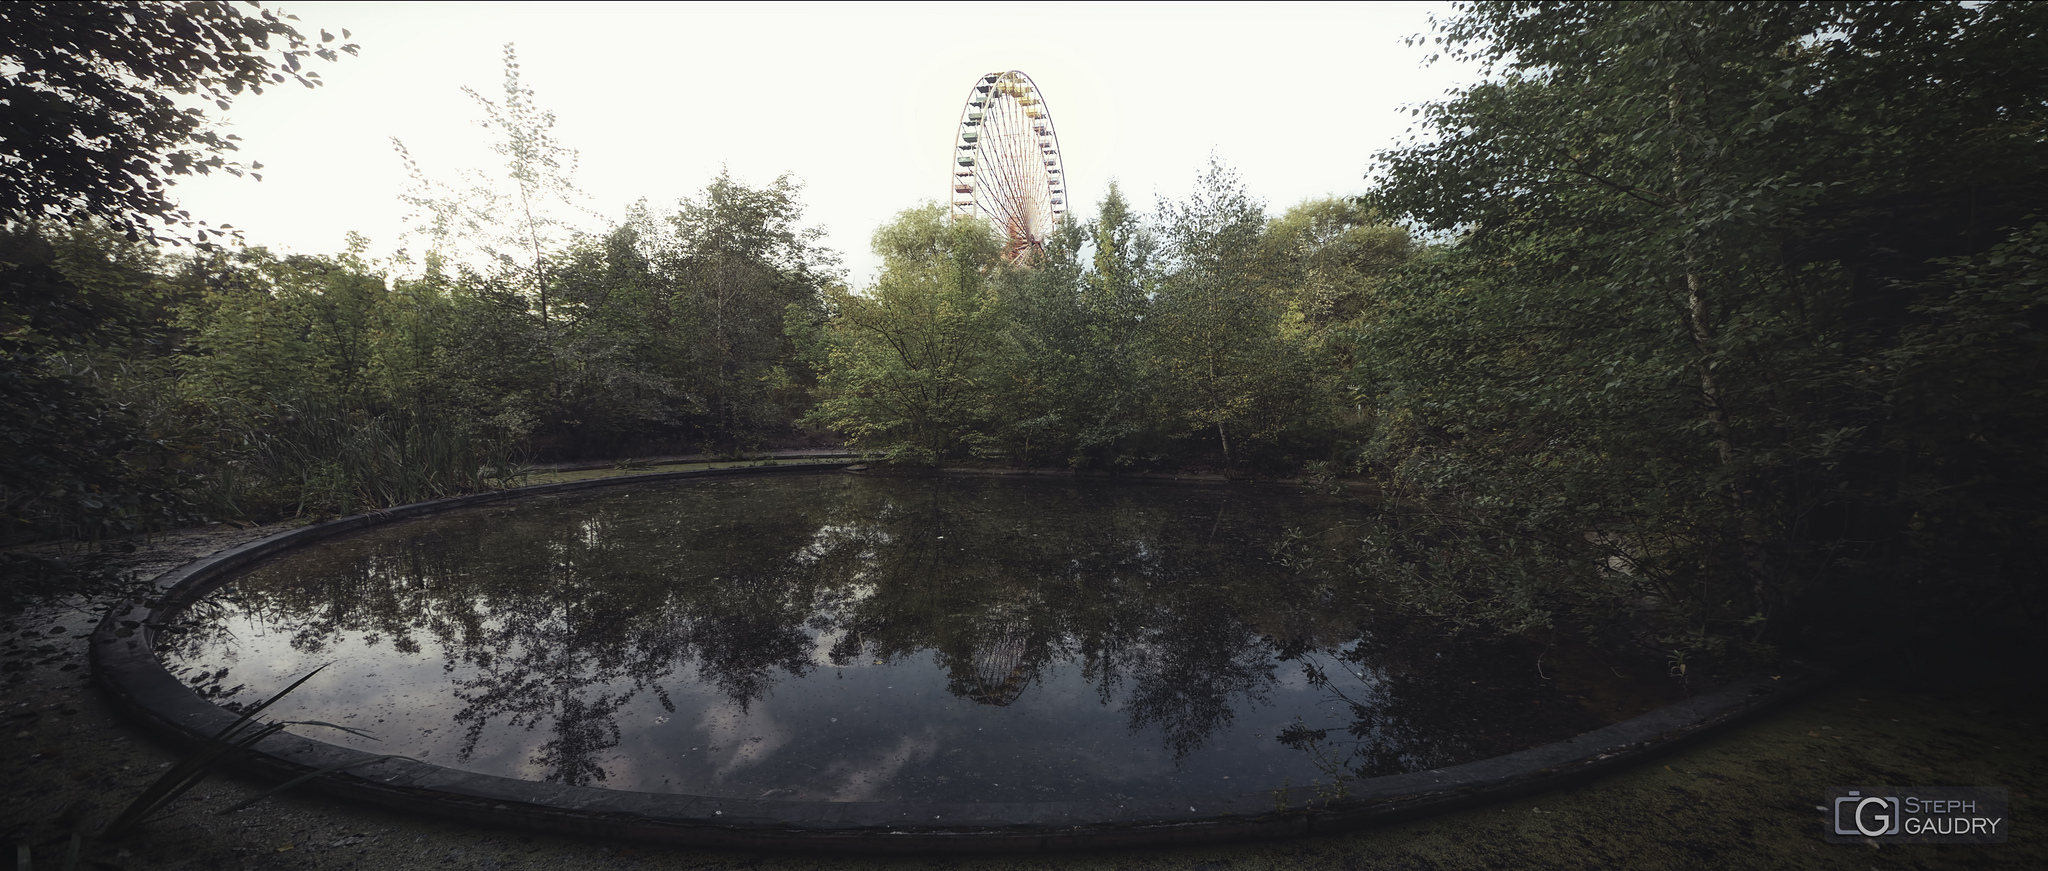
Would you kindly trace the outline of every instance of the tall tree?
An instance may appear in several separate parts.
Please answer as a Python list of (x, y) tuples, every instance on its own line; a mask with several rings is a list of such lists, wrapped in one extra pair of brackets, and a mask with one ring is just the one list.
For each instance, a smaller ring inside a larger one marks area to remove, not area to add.
[(708, 434), (726, 449), (738, 451), (793, 419), (789, 409), (779, 407), (772, 372), (794, 353), (783, 328), (789, 308), (814, 315), (823, 312), (823, 289), (839, 281), (836, 254), (819, 246), (822, 229), (801, 227), (800, 185), (785, 174), (763, 188), (752, 188), (723, 172), (705, 188), (701, 198), (685, 198), (670, 218), (666, 249), (657, 252), (657, 267), (674, 290), (677, 305), (690, 312), (694, 327), (689, 349), (695, 389), (702, 394), (710, 417)]
[[(1381, 154), (1379, 206), (1458, 241), (1392, 290), (1384, 322), (1367, 335), (1387, 414), (1386, 444), (1404, 482), (1466, 509), (1463, 547), (1420, 551), (1405, 569), (1440, 607), (1522, 627), (1583, 606), (1612, 616), (1647, 597), (1672, 617), (1666, 642), (1677, 648), (1731, 636), (1762, 638), (1814, 584), (1837, 583), (1846, 559), (1894, 555), (1926, 502), (1908, 494), (1916, 477), (1981, 489), (1981, 466), (1966, 471), (1901, 446), (1889, 432), (1922, 413), (1901, 401), (1921, 387), (1875, 375), (1923, 330), (1947, 263), (1982, 252), (2018, 228), (2048, 190), (2041, 36), (2048, 9), (2036, 4), (1544, 3), (1470, 4), (1440, 32), (1442, 47), (1484, 63), (1488, 79), (1422, 111), (1429, 139)], [(2039, 560), (2008, 538), (1986, 544), (2019, 560)]]
[(1356, 460), (1357, 431), (1370, 417), (1373, 409), (1363, 400), (1357, 346), (1360, 333), (1374, 328), (1385, 287), (1417, 251), (1407, 231), (1388, 222), (1357, 200), (1322, 198), (1301, 203), (1269, 222), (1261, 241), (1266, 293), (1280, 310), (1279, 334), (1299, 363), (1299, 402), (1285, 426), (1301, 460), (1313, 460), (1318, 453), (1327, 462)]
[(480, 126), (492, 133), (491, 149), (503, 160), (503, 175), (470, 170), (452, 184), (427, 177), (400, 140), (392, 140), (412, 179), (412, 188), (401, 198), (413, 209), (414, 233), (424, 234), (431, 244), (430, 257), (466, 263), (475, 254), (493, 268), (513, 277), (537, 309), (558, 425), (572, 426), (563, 414), (564, 368), (559, 356), (558, 327), (553, 298), (555, 259), (574, 232), (573, 214), (590, 215), (573, 180), (579, 155), (554, 135), (555, 115), (538, 104), (534, 91), (523, 83), (515, 45), (508, 42), (503, 49), (502, 99), (493, 100), (465, 86), (464, 90), (484, 112)]
[(910, 462), (931, 463), (968, 454), (990, 441), (996, 412), (991, 406), (1002, 327), (1001, 312), (989, 275), (1002, 269), (1003, 241), (985, 224), (971, 221), (947, 222), (942, 207), (929, 205), (906, 211), (876, 232), (873, 245), (885, 264), (875, 287), (863, 295), (842, 291), (831, 294), (832, 316), (818, 345), (819, 400), (808, 420), (844, 432), (854, 445)]
[(1148, 424), (1152, 407), (1146, 382), (1144, 329), (1157, 285), (1158, 242), (1113, 181), (1100, 204), (1092, 230), (1091, 268), (1082, 277), (1081, 299), (1087, 327), (1086, 344), (1092, 381), (1084, 398), (1090, 403), (1079, 420), (1078, 447), (1083, 456), (1113, 465), (1130, 462)]
[(311, 398), (349, 408), (366, 408), (374, 401), (370, 373), (376, 329), (386, 303), (384, 279), (328, 258), (297, 255), (279, 259), (260, 247), (230, 254), (201, 255), (213, 264), (192, 263), (192, 270), (210, 269), (218, 274), (180, 312), (178, 324), (188, 338), (181, 360), (184, 373), (181, 385), (193, 403), (242, 415), (272, 413), (278, 404)]
[(1278, 338), (1278, 311), (1264, 291), (1260, 241), (1266, 222), (1263, 206), (1252, 199), (1235, 173), (1214, 160), (1188, 199), (1162, 203), (1160, 209), (1165, 261), (1147, 327), (1150, 372), (1165, 413), (1189, 436), (1214, 435), (1224, 464), (1235, 463), (1231, 434), (1236, 429), (1240, 450), (1247, 440), (1273, 436), (1275, 421), (1266, 403), (1293, 364)]
[(1387, 221), (1357, 200), (1321, 197), (1298, 204), (1270, 222), (1261, 240), (1271, 293), (1284, 308), (1291, 329), (1309, 332), (1325, 332), (1338, 325), (1357, 322), (1371, 307), (1373, 294), (1415, 251), (1408, 231)]
[(693, 324), (689, 311), (655, 264), (660, 229), (642, 207), (635, 207), (626, 221), (602, 238), (584, 239), (562, 252), (553, 280), (560, 323), (561, 358), (565, 365), (563, 394), (566, 416), (575, 420), (579, 451), (630, 451), (633, 444), (681, 442), (702, 410), (702, 400), (691, 384), (689, 332)]
[(1003, 325), (1003, 343), (993, 365), (1000, 372), (991, 383), (1000, 417), (995, 421), (1001, 453), (1015, 463), (1074, 462), (1075, 429), (1089, 417), (1087, 396), (1097, 384), (1087, 333), (1087, 317), (1078, 292), (1082, 271), (1079, 254), (1084, 238), (1078, 225), (1065, 220), (1053, 230), (1027, 268), (997, 271), (995, 291)]
[(302, 37), (281, 14), (264, 9), (250, 15), (224, 2), (160, 3), (54, 2), (0, 6), (0, 178), (0, 380), (7, 398), (0, 406), (0, 439), (10, 444), (0, 467), (0, 535), (55, 533), (88, 537), (135, 530), (175, 518), (184, 507), (165, 479), (162, 446), (135, 415), (113, 402), (87, 362), (149, 330), (137, 299), (88, 257), (65, 257), (58, 224), (90, 235), (97, 224), (117, 227), (131, 240), (206, 241), (213, 232), (176, 207), (167, 188), (176, 177), (221, 171), (239, 174), (261, 168), (229, 161), (238, 137), (220, 133), (186, 95), (227, 111), (235, 98), (290, 79), (314, 87), (319, 76), (301, 68), (308, 56), (329, 60), (357, 50), (323, 31), (317, 44)]

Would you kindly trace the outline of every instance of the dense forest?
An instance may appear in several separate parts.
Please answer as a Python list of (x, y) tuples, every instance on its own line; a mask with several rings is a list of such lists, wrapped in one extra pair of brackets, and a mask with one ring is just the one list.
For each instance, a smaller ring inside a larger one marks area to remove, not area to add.
[[(504, 485), (528, 462), (841, 443), (903, 465), (1002, 464), (1102, 473), (1179, 468), (1372, 487), (1355, 560), (1333, 567), (1420, 613), (1508, 632), (1619, 631), (1673, 656), (1747, 656), (1951, 610), (2034, 621), (2043, 605), (2048, 347), (2042, 336), (2048, 242), (2048, 4), (1844, 3), (1473, 3), (1439, 26), (1432, 49), (1482, 62), (1483, 80), (1419, 109), (1412, 141), (1371, 156), (1370, 193), (1269, 210), (1225, 164), (1213, 163), (1186, 196), (1137, 205), (1113, 186), (1089, 219), (1066, 222), (1038, 256), (1011, 265), (993, 229), (914, 204), (872, 236), (883, 269), (872, 287), (849, 287), (786, 177), (760, 187), (723, 175), (667, 210), (641, 205), (595, 236), (433, 182), (415, 166), (419, 261), (372, 261), (363, 243), (331, 256), (281, 256), (234, 244), (174, 207), (167, 181), (197, 171), (244, 171), (202, 116), (162, 96), (198, 90), (228, 103), (353, 47), (302, 37), (284, 19), (218, 5), (26, 4), (0, 12), (6, 118), (1, 318), (0, 537), (104, 539), (191, 522), (340, 513)], [(505, 97), (479, 100), (506, 160), (498, 190), (526, 205), (571, 193), (567, 154), (508, 54)]]

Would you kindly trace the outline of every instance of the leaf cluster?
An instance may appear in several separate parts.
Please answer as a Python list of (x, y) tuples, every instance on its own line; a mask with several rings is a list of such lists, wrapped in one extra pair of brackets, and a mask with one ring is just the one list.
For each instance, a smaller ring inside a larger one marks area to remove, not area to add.
[(1407, 234), (1352, 203), (1314, 200), (1271, 220), (1231, 169), (1217, 162), (1198, 179), (1193, 193), (1141, 215), (1113, 184), (1091, 224), (1063, 223), (1037, 259), (1024, 268), (988, 261), (987, 228), (967, 221), (948, 228), (931, 209), (907, 212), (877, 234), (877, 250), (890, 265), (872, 292), (836, 297), (821, 336), (819, 404), (810, 420), (845, 432), (856, 444), (926, 463), (970, 458), (1105, 469), (1192, 464), (1291, 470), (1307, 460), (1327, 463), (1351, 449), (1345, 429), (1359, 418), (1349, 379), (1356, 326), (1366, 318), (1380, 278), (1412, 253)]
[[(1419, 136), (1379, 156), (1372, 206), (1453, 241), (1386, 286), (1359, 360), (1378, 419), (1374, 456), (1421, 509), (1391, 536), (1380, 571), (1403, 582), (1421, 608), (1512, 629), (1545, 624), (1568, 613), (1575, 624), (1626, 628), (1654, 646), (1791, 638), (1825, 600), (1856, 588), (1866, 601), (1904, 601), (1898, 569), (1948, 564), (1997, 575), (2040, 563), (2016, 531), (2034, 524), (2039, 510), (1990, 483), (2016, 473), (2032, 483), (2041, 429), (2008, 398), (2038, 394), (2036, 317), (2026, 305), (2032, 214), (2048, 189), (2039, 4), (1541, 3), (1469, 4), (1436, 37), (1443, 50), (1486, 64), (1487, 80), (1419, 109)], [(1942, 370), (1968, 370), (1979, 379), (1965, 392)], [(1914, 530), (1943, 527), (1942, 542)]]
[(291, 16), (262, 8), (248, 13), (227, 2), (53, 2), (10, 4), (0, 11), (0, 144), (0, 216), (11, 223), (46, 219), (102, 221), (124, 229), (129, 238), (166, 239), (155, 225), (194, 229), (192, 239), (204, 242), (211, 233), (171, 201), (168, 187), (177, 177), (222, 172), (254, 175), (262, 164), (230, 161), (239, 137), (216, 130), (202, 106), (227, 112), (234, 99), (290, 80), (310, 88), (320, 84), (319, 74), (304, 67), (308, 58), (332, 61), (359, 50), (322, 30), (317, 40), (300, 35)]

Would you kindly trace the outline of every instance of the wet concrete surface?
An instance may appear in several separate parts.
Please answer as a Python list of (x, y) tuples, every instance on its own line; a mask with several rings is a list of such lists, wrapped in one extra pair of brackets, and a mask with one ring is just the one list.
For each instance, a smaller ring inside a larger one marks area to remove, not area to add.
[[(436, 821), (304, 795), (281, 795), (231, 817), (211, 814), (265, 787), (233, 776), (207, 782), (145, 830), (120, 841), (84, 837), (81, 868), (768, 868), (1421, 869), (1496, 868), (2048, 868), (2048, 840), (2041, 837), (2042, 791), (2048, 788), (2048, 697), (1996, 682), (1949, 690), (1859, 678), (1677, 752), (1576, 788), (1348, 834), (1218, 847), (1006, 857), (856, 858), (653, 846)], [(85, 640), (105, 601), (46, 604), (0, 620), (0, 855), (13, 867), (17, 844), (30, 844), (36, 868), (60, 868), (70, 830), (96, 831), (177, 757), (169, 748), (119, 718), (87, 678)], [(2010, 791), (2013, 834), (2003, 845), (1840, 846), (1822, 843), (1820, 802), (1827, 787), (1846, 784), (2005, 786)], [(198, 556), (276, 531), (272, 528), (180, 532), (163, 536), (127, 558), (133, 571), (149, 576)]]

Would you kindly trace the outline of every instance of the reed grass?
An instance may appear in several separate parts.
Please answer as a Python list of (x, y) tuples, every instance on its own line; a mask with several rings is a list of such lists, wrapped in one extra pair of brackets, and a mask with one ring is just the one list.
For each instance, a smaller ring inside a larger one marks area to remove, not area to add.
[[(245, 711), (234, 721), (213, 736), (199, 748), (181, 759), (142, 792), (100, 833), (101, 837), (118, 838), (134, 830), (166, 809), (179, 798), (202, 782), (233, 756), (246, 752), (262, 741), (293, 725), (315, 726), (334, 729), (365, 737), (375, 737), (362, 730), (336, 724), (311, 720), (259, 721), (256, 716), (314, 677), (327, 666), (321, 665), (267, 699)], [(321, 775), (390, 759), (411, 759), (397, 754), (386, 754), (331, 765), (304, 774), (214, 813), (221, 815), (236, 812)], [(74, 857), (78, 848), (75, 838), (70, 852)]]
[(216, 469), (199, 495), (202, 503), (225, 517), (346, 514), (521, 484), (528, 473), (528, 456), (509, 441), (490, 437), (467, 419), (408, 410), (373, 413), (319, 400), (299, 400), (265, 416), (244, 435), (244, 455)]

